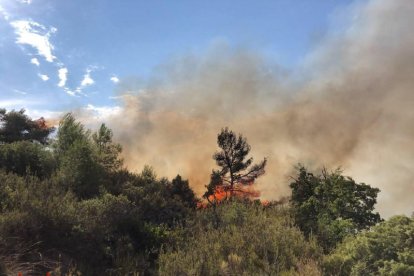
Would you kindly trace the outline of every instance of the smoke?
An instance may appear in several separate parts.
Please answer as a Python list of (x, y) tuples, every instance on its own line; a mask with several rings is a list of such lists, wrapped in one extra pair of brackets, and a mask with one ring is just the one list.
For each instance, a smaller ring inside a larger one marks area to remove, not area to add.
[(340, 33), (329, 34), (305, 61), (302, 67), (290, 72), (274, 64), (259, 53), (245, 49), (236, 49), (223, 45), (217, 45), (201, 56), (190, 55), (173, 60), (159, 67), (149, 80), (143, 81), (132, 78), (120, 81), (120, 96), (123, 100), (123, 107), (110, 123), (119, 141), (124, 147), (124, 157), (129, 168), (139, 170), (146, 164), (153, 166), (160, 174), (172, 177), (178, 173), (190, 179), (190, 184), (200, 194), (208, 182), (211, 171), (215, 166), (212, 155), (217, 148), (216, 141), (217, 134), (224, 125), (244, 135), (252, 147), (252, 154), (258, 161), (264, 157), (268, 158), (267, 172), (257, 183), (264, 199), (276, 199), (289, 193), (288, 185), (293, 166), (300, 162), (314, 169), (323, 165), (333, 169), (340, 166), (359, 182), (364, 182), (381, 189), (378, 208), (384, 216), (414, 211), (414, 201), (412, 197), (414, 190), (414, 38), (410, 29), (414, 24), (414, 6), (409, 0), (380, 0), (358, 5), (353, 5), (349, 14), (347, 27)]

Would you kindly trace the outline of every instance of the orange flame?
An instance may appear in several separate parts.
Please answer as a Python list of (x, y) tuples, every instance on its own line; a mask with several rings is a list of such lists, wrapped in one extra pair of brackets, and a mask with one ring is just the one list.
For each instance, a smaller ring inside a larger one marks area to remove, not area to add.
[[(242, 186), (237, 188), (233, 190), (233, 194), (232, 196), (235, 197), (245, 199), (255, 200), (259, 198), (260, 196), (260, 192), (254, 189), (253, 184), (252, 182), (251, 184)], [(211, 202), (219, 203), (231, 197), (231, 194), (230, 192), (226, 190), (223, 186), (218, 186), (215, 191), (214, 195), (209, 196), (208, 200)], [(197, 209), (204, 209), (208, 207), (210, 205), (206, 202), (201, 201), (197, 203)], [(271, 202), (267, 200), (260, 200), (261, 204), (265, 207), (271, 206)]]
[(231, 197), (235, 197), (245, 199), (256, 199), (260, 196), (260, 192), (256, 190), (255, 191), (254, 185), (253, 187), (254, 182), (250, 182), (250, 183), (244, 185), (240, 184), (236, 185), (232, 188), (221, 185), (216, 187), (215, 192), (214, 194), (209, 196), (208, 200), (211, 202), (221, 202)]
[(214, 195), (210, 195), (209, 198), (210, 201), (213, 201), (220, 202), (224, 200), (229, 197), (229, 195), (225, 188), (226, 187), (221, 186), (217, 186), (219, 187), (216, 187)]

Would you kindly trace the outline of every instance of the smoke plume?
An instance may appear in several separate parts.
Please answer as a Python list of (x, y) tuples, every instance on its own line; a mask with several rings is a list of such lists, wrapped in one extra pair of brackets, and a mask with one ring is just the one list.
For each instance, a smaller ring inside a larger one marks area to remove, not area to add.
[(414, 6), (410, 0), (380, 0), (352, 6), (347, 26), (340, 34), (330, 33), (309, 56), (301, 67), (292, 72), (279, 67), (259, 53), (243, 49), (236, 49), (223, 45), (214, 47), (203, 56), (188, 55), (160, 66), (149, 80), (123, 79), (120, 83), (120, 96), (123, 100), (123, 108), (112, 120), (110, 124), (124, 148), (124, 157), (130, 169), (140, 170), (146, 164), (153, 166), (159, 174), (173, 177), (178, 173), (190, 179), (190, 183), (197, 192), (201, 193), (208, 182), (211, 171), (215, 166), (212, 155), (217, 148), (216, 141), (217, 134), (224, 125), (244, 135), (252, 147), (252, 153), (257, 161), (267, 156), (269, 162), (265, 176), (258, 180), (258, 187), (264, 199), (276, 199), (289, 194), (288, 185), (293, 166), (300, 162), (311, 168), (316, 168), (324, 165), (332, 169), (340, 166), (359, 182), (364, 182), (381, 189), (378, 208), (384, 216), (414, 211), (414, 39), (411, 28), (414, 24)]

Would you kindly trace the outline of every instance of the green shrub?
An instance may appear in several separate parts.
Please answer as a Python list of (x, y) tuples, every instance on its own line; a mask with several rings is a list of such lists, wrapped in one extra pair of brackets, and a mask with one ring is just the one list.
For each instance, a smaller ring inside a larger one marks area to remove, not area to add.
[[(0, 238), (4, 237), (8, 252), (19, 251), (21, 241), (26, 245), (36, 245), (36, 254), (25, 254), (23, 261), (15, 259), (15, 264), (26, 263), (36, 267), (30, 273), (44, 273), (49, 270), (56, 269), (63, 273), (68, 271), (74, 267), (85, 275), (125, 275), (127, 270), (139, 273), (149, 273), (154, 271), (155, 263), (162, 245), (168, 242), (172, 227), (190, 214), (191, 210), (168, 192), (168, 180), (158, 180), (146, 172), (130, 177), (131, 183), (123, 185), (119, 195), (103, 193), (93, 199), (81, 200), (65, 188), (59, 177), (53, 177), (43, 180), (33, 176), (22, 177), (0, 171)], [(0, 252), (0, 264), (2, 257), (2, 252)], [(37, 262), (43, 264), (34, 266)]]
[(297, 169), (297, 174), (290, 186), (292, 190), (291, 203), (295, 221), (299, 228), (303, 231), (306, 236), (314, 235), (327, 253), (331, 250), (348, 235), (352, 235), (370, 227), (381, 221), (380, 215), (374, 211), (374, 208), (379, 190), (363, 183), (357, 183), (351, 178), (342, 175), (342, 171), (338, 170), (329, 173), (324, 168), (320, 174), (314, 174), (307, 171), (303, 166), (299, 165)]
[(26, 141), (21, 141), (8, 144), (4, 144), (0, 145), (0, 168), (5, 170), (7, 172), (11, 172), (23, 176), (28, 174), (32, 174), (42, 178), (50, 177), (56, 167), (52, 152), (46, 147), (37, 143), (34, 143)]
[(323, 263), (324, 272), (328, 275), (414, 275), (414, 219), (403, 216), (396, 216), (354, 237), (349, 237), (331, 254), (325, 257)]
[[(319, 269), (317, 265), (321, 252), (314, 240), (307, 242), (299, 229), (295, 228), (286, 208), (277, 206), (265, 207), (253, 203), (233, 201), (219, 205), (216, 210), (210, 208), (200, 211), (192, 227), (184, 230), (182, 238), (178, 240), (174, 246), (167, 247), (159, 258), (159, 275), (266, 275), (285, 274), (294, 275), (301, 271), (314, 271), (315, 275), (319, 275)], [(220, 220), (218, 228), (211, 222), (215, 211)]]

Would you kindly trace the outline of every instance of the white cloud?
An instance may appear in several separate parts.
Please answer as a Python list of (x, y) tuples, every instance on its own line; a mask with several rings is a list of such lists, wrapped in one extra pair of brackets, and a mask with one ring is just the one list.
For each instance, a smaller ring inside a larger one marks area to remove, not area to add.
[(8, 21), (10, 18), (10, 16), (4, 8), (0, 5), (0, 14), (4, 19), (4, 20)]
[(58, 75), (60, 82), (59, 80), (58, 86), (60, 87), (64, 87), (66, 85), (68, 69), (64, 67), (58, 70)]
[(40, 64), (37, 58), (32, 58), (30, 62), (35, 65), (37, 66), (41, 65)]
[(18, 89), (14, 89), (13, 92), (19, 94), (23, 95), (27, 95), (28, 93), (24, 91)]
[(29, 117), (34, 118), (38, 118), (42, 117), (46, 119), (47, 121), (49, 118), (49, 123), (53, 123), (55, 127), (56, 126), (58, 125), (58, 118), (61, 118), (63, 114), (63, 112), (57, 111), (53, 111), (45, 109), (35, 109), (27, 108), (26, 111), (26, 113)]
[(73, 96), (77, 96), (75, 92), (67, 88), (64, 88), (64, 90), (68, 95)]
[[(37, 51), (37, 55), (41, 56), (47, 61), (52, 63), (58, 68), (58, 75), (59, 81), (57, 85), (62, 88), (68, 95), (75, 96), (78, 94), (82, 94), (80, 89), (71, 90), (66, 86), (67, 80), (68, 70), (62, 62), (60, 62), (54, 54), (54, 47), (50, 40), (51, 35), (57, 32), (57, 28), (50, 26), (45, 26), (37, 22), (30, 19), (18, 20), (11, 21), (9, 15), (4, 8), (0, 4), (0, 16), (3, 16), (13, 28), (16, 35), (16, 44), (32, 46)], [(94, 82), (89, 75), (81, 82), (85, 85), (90, 85)], [(31, 58), (30, 63), (40, 67), (40, 62), (38, 58), (35, 57)], [(50, 79), (48, 75), (38, 73), (38, 75), (43, 81), (47, 81)], [(21, 3), (30, 5), (33, 0), (17, 0)], [(33, 53), (29, 53), (31, 56)]]
[(2, 108), (20, 110), (21, 108), (25, 108), (25, 109), (29, 106), (34, 106), (39, 104), (40, 102), (36, 100), (32, 99), (9, 99), (5, 100), (0, 100), (0, 105)]
[(56, 32), (58, 30), (52, 26), (49, 30), (44, 26), (34, 21), (28, 20), (17, 20), (10, 23), (14, 30), (17, 37), (16, 43), (24, 45), (24, 44), (29, 45), (36, 49), (39, 55), (43, 56), (48, 62), (53, 62), (56, 58), (52, 53), (54, 48), (49, 39), (51, 34)]
[(43, 74), (38, 74), (39, 77), (44, 81), (50, 80), (49, 79), (49, 77), (47, 75)]
[(91, 104), (88, 104), (85, 108), (86, 112), (87, 110), (90, 116), (94, 119), (102, 120), (115, 115), (119, 114), (121, 111), (121, 107), (119, 106), (95, 106)]
[(27, 104), (28, 103), (26, 100), (14, 99), (10, 99), (8, 100), (0, 100), (0, 106), (3, 108), (10, 109), (17, 109), (21, 108)]
[(21, 3), (30, 5), (32, 2), (32, 0), (20, 0)]
[(117, 96), (112, 96), (108, 97), (108, 99), (112, 99), (117, 100), (118, 99), (122, 99), (126, 97), (125, 95), (121, 95)]
[(120, 81), (118, 77), (117, 76), (113, 76), (109, 79), (114, 83), (118, 83)]
[(94, 80), (92, 79), (90, 75), (91, 71), (90, 69), (87, 69), (82, 81), (81, 82), (81, 87), (84, 87), (94, 84)]
[(79, 86), (74, 90), (70, 90), (67, 88), (65, 88), (65, 92), (68, 94), (72, 96), (77, 96), (82, 95), (88, 97), (82, 90), (86, 87), (94, 84), (95, 82), (92, 78), (90, 74), (91, 74), (93, 68), (95, 67), (91, 67), (87, 69), (86, 68), (86, 72), (83, 77), (82, 81), (81, 81)]

